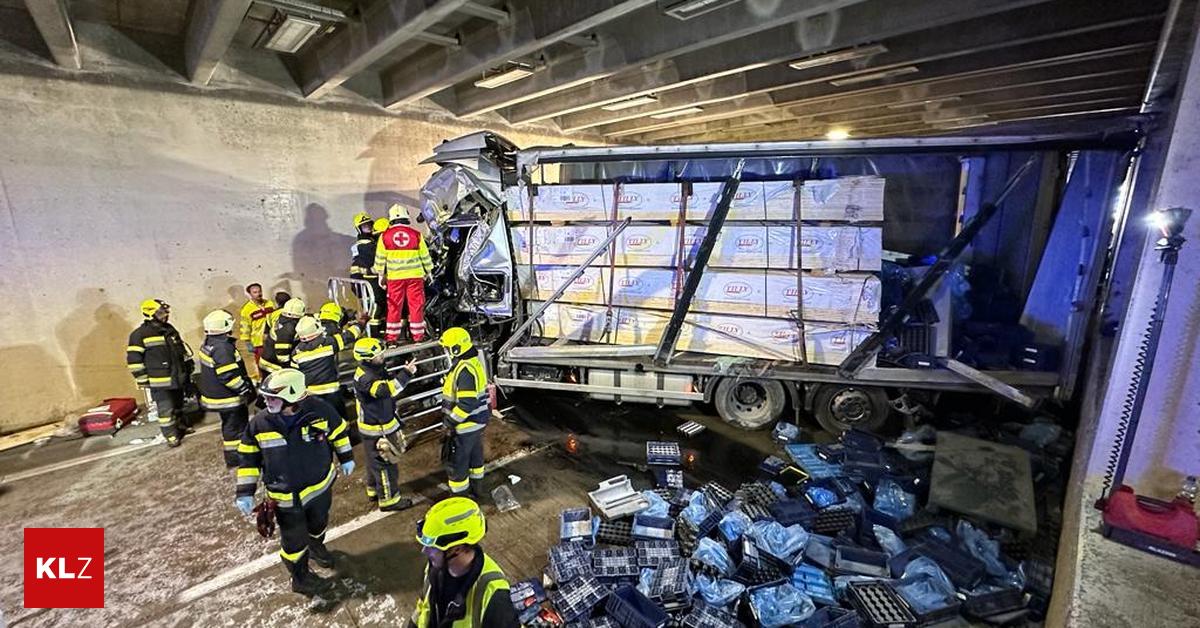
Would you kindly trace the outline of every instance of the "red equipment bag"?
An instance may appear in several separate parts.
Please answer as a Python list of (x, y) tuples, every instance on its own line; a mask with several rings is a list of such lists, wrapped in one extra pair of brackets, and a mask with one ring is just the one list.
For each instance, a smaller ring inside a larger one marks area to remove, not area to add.
[(137, 402), (132, 398), (110, 398), (104, 400), (103, 404), (87, 410), (78, 420), (80, 431), (86, 436), (97, 434), (111, 434), (133, 421), (137, 413)]
[(1121, 486), (1110, 495), (1103, 511), (1103, 520), (1106, 525), (1138, 532), (1162, 539), (1182, 548), (1193, 549), (1200, 538), (1200, 525), (1193, 505), (1179, 498), (1169, 502), (1136, 495), (1130, 486)]

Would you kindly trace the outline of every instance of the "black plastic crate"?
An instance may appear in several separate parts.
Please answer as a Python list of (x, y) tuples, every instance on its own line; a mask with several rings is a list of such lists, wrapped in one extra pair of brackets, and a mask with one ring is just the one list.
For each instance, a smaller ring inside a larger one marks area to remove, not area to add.
[(690, 556), (698, 546), (699, 540), (699, 536), (696, 526), (684, 518), (678, 518), (675, 530), (675, 538), (678, 543), (680, 553), (685, 556)]
[(674, 611), (689, 607), (691, 602), (689, 561), (683, 559), (665, 562), (656, 569), (649, 588), (649, 598), (660, 605), (667, 611)]
[(599, 544), (622, 546), (632, 546), (634, 542), (631, 533), (632, 523), (628, 521), (601, 521), (597, 527), (596, 536), (596, 542)]
[(556, 582), (560, 584), (582, 576), (592, 576), (592, 564), (590, 552), (578, 543), (563, 543), (551, 548), (549, 552), (549, 570), (551, 578)]
[(622, 628), (622, 626), (614, 619), (604, 614), (603, 616), (590, 618), (580, 624), (584, 625), (588, 628)]
[(883, 440), (871, 433), (860, 429), (855, 428), (847, 431), (842, 434), (840, 438), (840, 443), (848, 450), (856, 450), (872, 452), (880, 452), (883, 448)]
[(639, 567), (650, 568), (656, 568), (665, 563), (676, 560), (681, 558), (680, 548), (678, 543), (672, 540), (660, 541), (646, 541), (640, 540), (635, 542), (635, 547), (637, 554)]
[(831, 539), (814, 534), (809, 539), (805, 546), (804, 559), (809, 562), (825, 569), (832, 569), (835, 559), (835, 548), (831, 543)]
[(805, 499), (788, 499), (778, 501), (770, 506), (769, 510), (773, 518), (782, 525), (787, 526), (799, 524), (807, 529), (811, 528), (817, 516), (817, 510)]
[(681, 465), (682, 457), (680, 446), (678, 442), (659, 441), (646, 441), (646, 461), (648, 465), (656, 465), (677, 466)]
[(1010, 588), (993, 592), (968, 596), (963, 604), (963, 613), (973, 619), (984, 619), (1024, 609), (1027, 605), (1022, 589)]
[(712, 531), (716, 529), (724, 513), (718, 510), (712, 510), (696, 527), (697, 537), (702, 538), (708, 536)]
[(647, 515), (640, 513), (634, 516), (633, 525), (631, 529), (631, 535), (636, 540), (669, 540), (674, 538), (675, 521), (669, 517), (662, 517)]
[(771, 513), (766, 507), (756, 503), (741, 503), (739, 509), (753, 521), (760, 521), (773, 520)]
[(613, 591), (608, 597), (605, 605), (605, 609), (609, 616), (624, 628), (662, 628), (668, 623), (668, 617), (666, 612), (632, 586), (624, 586)]
[(888, 554), (881, 552), (877, 552), (862, 548), (847, 546), (837, 546), (835, 550), (833, 567), (835, 571), (845, 574), (856, 574), (879, 577), (887, 577), (889, 573)]
[(983, 563), (964, 551), (926, 535), (918, 542), (909, 545), (907, 549), (891, 559), (889, 565), (892, 575), (898, 577), (913, 558), (920, 556), (928, 558), (937, 564), (957, 588), (970, 589), (976, 586), (985, 575), (986, 569)]
[(560, 542), (580, 542), (590, 546), (593, 542), (593, 519), (590, 507), (564, 509), (560, 513)]
[(735, 497), (739, 498), (743, 504), (753, 504), (764, 507), (768, 507), (780, 499), (778, 495), (766, 484), (759, 482), (750, 482), (742, 485), (735, 493)]
[(906, 519), (894, 530), (903, 537), (908, 537), (917, 535), (933, 527), (939, 526), (948, 527), (948, 522), (945, 517), (929, 510), (921, 510), (916, 512), (913, 516)]
[(854, 529), (858, 522), (858, 514), (852, 510), (845, 508), (829, 508), (818, 512), (811, 525), (811, 531), (819, 534), (831, 536)]
[(957, 596), (953, 593), (946, 594), (937, 606), (930, 608), (920, 608), (905, 596), (902, 588), (919, 579), (928, 577), (901, 579), (895, 583), (896, 592), (909, 603), (909, 606), (922, 625), (933, 625), (959, 616), (961, 603)]
[(582, 617), (586, 617), (604, 598), (608, 593), (608, 589), (601, 584), (598, 580), (590, 576), (584, 576), (569, 581), (560, 585), (558, 589), (549, 594), (551, 603), (561, 616), (564, 621), (570, 622)]
[(640, 572), (637, 549), (632, 548), (614, 548), (610, 549), (597, 549), (592, 552), (593, 575), (599, 578), (617, 579), (636, 578)]
[(853, 610), (832, 606), (818, 608), (812, 617), (797, 625), (801, 628), (860, 628), (862, 624), (859, 615)]
[(658, 465), (651, 465), (650, 470), (654, 477), (655, 485), (658, 489), (677, 490), (683, 488), (684, 484), (683, 472), (682, 468)]
[(704, 575), (716, 579), (725, 577), (717, 567), (711, 564), (707, 563), (693, 557), (689, 562), (690, 567), (696, 575)]
[(686, 628), (729, 628), (737, 623), (735, 614), (724, 608), (708, 604), (702, 599), (697, 599), (691, 609), (680, 621), (680, 625)]
[(705, 493), (709, 500), (712, 506), (709, 510), (724, 510), (726, 506), (734, 497), (733, 492), (716, 482), (708, 482), (698, 489)]
[(777, 559), (759, 550), (755, 544), (748, 538), (743, 538), (739, 547), (736, 568), (731, 578), (748, 586), (758, 585), (778, 580), (788, 575), (787, 566)]
[(902, 628), (918, 625), (918, 619), (904, 600), (888, 583), (882, 581), (850, 582), (846, 590), (846, 597), (864, 621), (865, 625), (874, 628)]
[(844, 459), (845, 446), (840, 443), (826, 443), (816, 445), (815, 449), (816, 455), (823, 460), (832, 464), (840, 464)]

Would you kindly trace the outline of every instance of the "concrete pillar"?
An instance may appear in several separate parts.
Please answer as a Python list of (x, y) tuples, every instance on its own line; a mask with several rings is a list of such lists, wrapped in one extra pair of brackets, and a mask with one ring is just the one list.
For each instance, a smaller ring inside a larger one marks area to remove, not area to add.
[[(1152, 377), (1126, 475), (1126, 483), (1136, 487), (1139, 493), (1168, 498), (1176, 493), (1184, 476), (1200, 474), (1200, 189), (1195, 180), (1200, 171), (1200, 52), (1193, 40), (1189, 60), (1181, 74), (1173, 120), (1158, 132), (1166, 135), (1166, 146), (1156, 187), (1147, 204), (1130, 208), (1129, 229), (1148, 229), (1143, 218), (1157, 207), (1183, 206), (1197, 210), (1183, 232), (1188, 241), (1181, 253)], [(1122, 323), (1110, 377), (1098, 417), (1094, 419), (1085, 413), (1080, 422), (1085, 430), (1088, 422), (1096, 420), (1096, 436), (1086, 469), (1089, 480), (1105, 473), (1143, 338), (1155, 300), (1162, 268), (1153, 248), (1155, 237), (1148, 237), (1142, 248), (1137, 274), (1130, 292), (1129, 308)]]

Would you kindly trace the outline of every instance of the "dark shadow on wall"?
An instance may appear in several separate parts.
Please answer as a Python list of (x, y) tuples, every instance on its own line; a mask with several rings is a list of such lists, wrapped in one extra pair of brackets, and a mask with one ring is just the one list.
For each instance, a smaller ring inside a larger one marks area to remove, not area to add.
[(125, 366), (125, 349), (130, 332), (141, 322), (133, 316), (138, 304), (127, 304), (123, 307), (110, 302), (103, 288), (86, 288), (77, 291), (75, 308), (65, 315), (55, 329), (57, 340), (65, 355), (69, 357), (70, 381), (78, 397), (87, 403), (104, 398), (128, 394), (132, 381)]
[(49, 405), (42, 400), (62, 398), (62, 390), (69, 390), (71, 386), (68, 367), (55, 357), (42, 345), (30, 344), (0, 347), (0, 364), (6, 365), (8, 369), (4, 377), (0, 377), (0, 406), (5, 409), (0, 415), (0, 435), (62, 419), (66, 411), (73, 409), (60, 405)]
[(328, 278), (332, 276), (344, 276), (347, 271), (354, 237), (348, 234), (334, 232), (328, 224), (329, 214), (325, 207), (316, 203), (310, 203), (304, 210), (304, 227), (292, 240), (292, 274), (285, 278), (299, 284), (299, 293), (292, 293), (304, 299), (312, 312), (326, 299)]
[[(240, 309), (247, 300), (244, 290), (245, 284), (252, 283), (252, 279), (241, 283), (235, 278), (229, 275), (212, 276), (205, 280), (204, 298), (203, 302), (195, 305), (194, 313), (197, 320), (202, 321), (207, 314), (218, 309), (224, 310), (233, 316), (237, 321), (240, 315)], [(194, 337), (200, 338), (204, 336), (202, 328), (197, 328)], [(180, 330), (186, 338), (190, 330)], [(235, 323), (234, 335), (240, 332)]]

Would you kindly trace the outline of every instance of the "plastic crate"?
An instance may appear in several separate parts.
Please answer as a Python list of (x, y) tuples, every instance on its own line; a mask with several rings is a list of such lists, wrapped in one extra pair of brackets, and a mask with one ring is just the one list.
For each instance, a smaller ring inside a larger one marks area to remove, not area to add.
[(680, 466), (682, 460), (682, 456), (680, 446), (678, 442), (656, 441), (646, 441), (646, 461), (648, 465)]
[(783, 526), (800, 525), (807, 529), (811, 527), (817, 515), (816, 509), (805, 499), (787, 499), (778, 501), (770, 505), (769, 510), (773, 518)]
[(968, 596), (962, 606), (964, 614), (973, 619), (984, 619), (1024, 609), (1026, 605), (1025, 595), (1021, 589), (1011, 588), (988, 593)]
[(853, 610), (832, 606), (817, 608), (813, 616), (798, 625), (799, 628), (860, 628), (862, 624), (859, 615)]
[(605, 604), (605, 609), (609, 615), (613, 619), (624, 628), (661, 628), (667, 624), (668, 617), (666, 612), (632, 586), (624, 586), (615, 590), (609, 595)]
[(565, 509), (560, 512), (560, 541), (569, 542), (579, 541), (589, 545), (593, 543), (593, 518), (590, 508), (582, 507)]
[(874, 628), (902, 628), (918, 625), (918, 619), (904, 600), (888, 583), (880, 581), (852, 582), (847, 585), (846, 596), (861, 617), (865, 625)]
[(756, 503), (743, 503), (739, 505), (739, 509), (753, 521), (760, 521), (773, 520), (771, 513), (766, 507)]
[(589, 576), (583, 576), (559, 585), (558, 589), (549, 595), (551, 603), (561, 616), (564, 621), (570, 622), (587, 615), (601, 602), (609, 592), (596, 578)]
[(623, 628), (615, 619), (605, 615), (598, 617), (590, 618), (586, 620), (586, 628)]
[(709, 482), (701, 486), (699, 490), (703, 491), (707, 496), (711, 506), (710, 510), (724, 510), (728, 503), (733, 499), (734, 495), (730, 490), (715, 482)]
[(552, 579), (557, 583), (561, 584), (582, 576), (590, 576), (592, 572), (592, 563), (590, 553), (580, 543), (563, 543), (551, 548), (549, 552), (549, 572)]
[(833, 464), (839, 464), (843, 461), (844, 457), (845, 446), (840, 443), (828, 443), (815, 445), (814, 452), (824, 461)]
[(680, 625), (686, 628), (728, 628), (737, 624), (735, 614), (724, 608), (708, 604), (702, 599), (697, 599), (688, 613), (680, 620)]
[(766, 484), (759, 482), (744, 483), (735, 493), (735, 497), (739, 498), (745, 504), (753, 504), (764, 507), (768, 507), (775, 502), (779, 501), (780, 497)]
[(689, 562), (683, 559), (665, 562), (656, 569), (649, 588), (649, 598), (663, 607), (666, 611), (673, 611), (689, 607), (691, 602), (690, 577)]
[(696, 527), (698, 538), (703, 538), (707, 536), (715, 530), (716, 530), (724, 514), (722, 511), (714, 510), (709, 512), (705, 519), (700, 522)]
[(811, 444), (790, 444), (785, 446), (785, 450), (795, 463), (812, 478), (826, 478), (844, 475), (841, 465), (830, 463), (820, 458), (816, 451), (816, 446)]
[(787, 566), (777, 559), (759, 550), (749, 538), (743, 538), (740, 547), (737, 566), (731, 578), (748, 586), (758, 585), (779, 580), (787, 576)]
[(816, 534), (811, 534), (806, 544), (803, 555), (806, 560), (825, 569), (831, 569), (834, 563), (835, 557), (835, 549), (831, 542), (833, 540)]
[(929, 510), (921, 510), (916, 512), (913, 516), (906, 519), (895, 529), (897, 533), (904, 537), (915, 536), (932, 527), (938, 526), (949, 527), (948, 522), (946, 518)]
[(519, 620), (523, 623), (530, 623), (541, 610), (541, 603), (547, 599), (546, 593), (541, 583), (535, 578), (514, 583), (510, 588), (510, 600), (518, 615)]
[(833, 567), (835, 571), (845, 574), (856, 574), (879, 577), (887, 577), (889, 573), (889, 558), (886, 553), (848, 546), (837, 546), (835, 550)]
[(675, 538), (678, 543), (681, 554), (685, 556), (690, 556), (698, 546), (699, 540), (699, 536), (696, 526), (684, 518), (678, 518), (675, 532)]
[(880, 452), (883, 448), (883, 440), (871, 433), (860, 429), (855, 428), (847, 431), (842, 434), (839, 440), (847, 450), (856, 450), (872, 452)]
[(816, 602), (827, 605), (837, 605), (833, 584), (823, 568), (800, 564), (794, 567), (791, 579), (791, 584), (806, 594)]
[(987, 572), (983, 563), (966, 552), (948, 544), (927, 536), (918, 542), (910, 544), (907, 549), (894, 557), (888, 562), (892, 575), (897, 577), (902, 574), (910, 561), (917, 556), (927, 557), (937, 564), (956, 587), (962, 589), (973, 589), (982, 579)]
[(654, 477), (655, 487), (671, 490), (675, 490), (683, 488), (684, 483), (682, 469), (678, 467), (673, 467), (657, 465), (649, 467)]
[(679, 544), (672, 540), (660, 540), (648, 541), (640, 540), (635, 542), (635, 549), (637, 553), (639, 567), (646, 568), (657, 568), (666, 563), (681, 559), (681, 554)]
[(598, 578), (615, 579), (637, 578), (640, 572), (637, 550), (633, 548), (614, 548), (612, 549), (597, 549), (592, 552), (592, 559), (593, 575)]
[(609, 522), (601, 521), (597, 527), (595, 536), (597, 544), (602, 544), (622, 546), (633, 546), (634, 541), (631, 535), (632, 523), (627, 521), (623, 521)]
[(933, 625), (958, 616), (961, 604), (957, 596), (952, 593), (946, 595), (936, 607), (920, 609), (904, 594), (903, 587), (923, 578), (908, 578), (897, 581), (894, 586), (898, 594), (908, 602), (909, 606), (922, 625)]
[(767, 457), (759, 464), (758, 469), (763, 473), (769, 477), (773, 477), (779, 474), (788, 465), (787, 461), (773, 455)]
[(856, 527), (859, 519), (858, 514), (849, 508), (829, 508), (818, 512), (811, 525), (811, 531), (818, 534), (834, 536), (838, 534), (852, 529)]
[(673, 540), (675, 523), (673, 519), (666, 517), (658, 517), (639, 513), (634, 517), (631, 534), (635, 540)]

